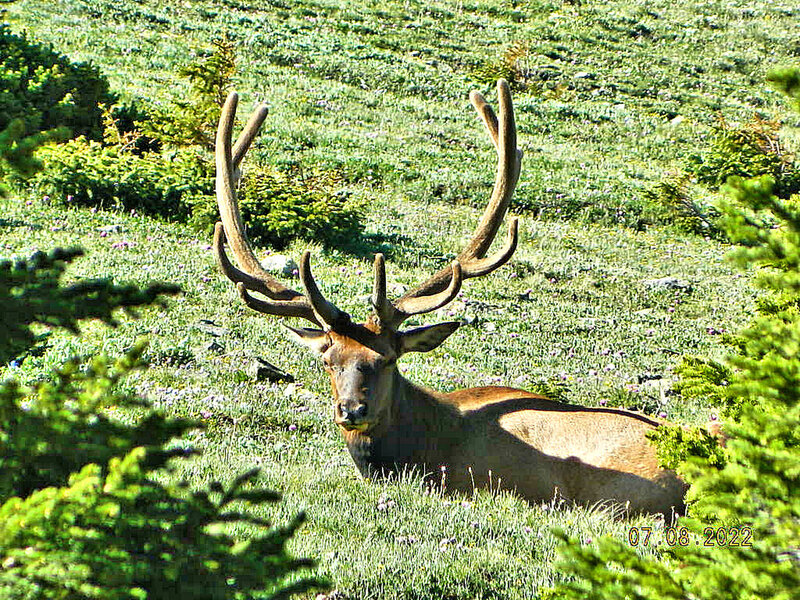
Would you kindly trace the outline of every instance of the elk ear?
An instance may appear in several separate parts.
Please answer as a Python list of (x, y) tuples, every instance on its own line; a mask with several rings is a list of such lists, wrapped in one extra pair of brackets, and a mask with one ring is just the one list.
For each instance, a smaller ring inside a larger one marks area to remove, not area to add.
[(416, 328), (404, 331), (399, 333), (399, 354), (404, 354), (408, 352), (427, 352), (433, 350), (446, 340), (449, 336), (457, 330), (461, 324), (460, 322), (450, 321)]
[(324, 353), (331, 345), (330, 336), (325, 332), (319, 329), (303, 328), (294, 328), (284, 324), (283, 325), (291, 334), (291, 336), (296, 343), (303, 345), (320, 354)]

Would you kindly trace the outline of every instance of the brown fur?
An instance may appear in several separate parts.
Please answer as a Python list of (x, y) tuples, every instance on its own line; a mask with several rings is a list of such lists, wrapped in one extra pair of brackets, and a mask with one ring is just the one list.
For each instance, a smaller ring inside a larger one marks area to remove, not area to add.
[[(471, 494), (476, 488), (509, 489), (531, 502), (549, 501), (556, 495), (586, 507), (607, 500), (627, 506), (630, 512), (659, 513), (668, 518), (683, 510), (684, 483), (672, 472), (658, 467), (655, 451), (644, 434), (658, 426), (658, 422), (633, 412), (610, 408), (590, 408), (556, 402), (522, 390), (503, 387), (479, 387), (444, 394), (415, 385), (401, 375), (394, 364), (394, 331), (370, 332), (369, 339), (356, 340), (330, 332), (321, 348), (332, 383), (334, 411), (351, 455), (361, 473), (368, 477), (383, 476), (407, 469), (417, 469), (446, 490)], [(367, 407), (366, 417), (355, 423), (342, 419), (337, 412), (340, 404), (352, 409), (363, 404)]]
[[(454, 299), (464, 280), (490, 273), (508, 261), (518, 245), (518, 220), (510, 219), (507, 243), (495, 254), (487, 256), (511, 200), (520, 172), (522, 153), (518, 148), (509, 84), (501, 79), (497, 84), (499, 117), (477, 91), (470, 94), (471, 102), (483, 120), (498, 156), (495, 186), (473, 237), (455, 261), (397, 300), (388, 300), (384, 256), (375, 256), (373, 293), (369, 299), (376, 313), (361, 326), (323, 297), (311, 272), (309, 251), (303, 253), (298, 270), (306, 294), (287, 288), (262, 268), (247, 240), (235, 194), (239, 164), (268, 111), (259, 105), (234, 146), (231, 135), (239, 96), (230, 94), (222, 109), (216, 138), (217, 196), (222, 222), (215, 227), (214, 252), (222, 272), (236, 284), (240, 297), (250, 307), (265, 314), (302, 318), (323, 329), (290, 329), (299, 341), (321, 354), (332, 383), (335, 420), (342, 429), (350, 453), (363, 475), (374, 476), (411, 468), (430, 474), (445, 489), (471, 493), (475, 488), (510, 489), (532, 502), (551, 500), (556, 494), (586, 506), (602, 500), (626, 504), (632, 511), (670, 514), (682, 510), (684, 485), (672, 472), (660, 469), (646, 434), (659, 424), (645, 417), (615, 409), (589, 408), (561, 404), (521, 390), (497, 387), (472, 388), (446, 395), (414, 385), (399, 374), (395, 361), (404, 353), (433, 350), (460, 326), (458, 322), (447, 322), (400, 332), (399, 327), (410, 316), (434, 311)], [(234, 266), (224, 252), (226, 238), (241, 269)]]

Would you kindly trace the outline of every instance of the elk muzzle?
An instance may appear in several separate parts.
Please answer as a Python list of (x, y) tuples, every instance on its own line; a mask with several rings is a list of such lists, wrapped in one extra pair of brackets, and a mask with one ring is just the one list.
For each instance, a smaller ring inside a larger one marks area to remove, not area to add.
[(336, 404), (335, 409), (335, 421), (346, 430), (356, 430), (363, 431), (371, 424), (367, 421), (368, 409), (368, 405), (357, 400), (351, 400), (347, 401), (341, 401)]

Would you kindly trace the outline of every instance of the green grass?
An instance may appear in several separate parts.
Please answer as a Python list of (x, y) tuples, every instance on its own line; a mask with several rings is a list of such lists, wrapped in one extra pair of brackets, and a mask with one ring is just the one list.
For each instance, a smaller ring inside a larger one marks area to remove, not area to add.
[(702, 143), (719, 112), (732, 121), (749, 120), (754, 112), (770, 117), (780, 112), (781, 98), (764, 84), (764, 75), (775, 66), (796, 63), (800, 54), (796, 37), (800, 11), (790, 0), (757, 3), (732, 0), (682, 3), (659, 1), (566, 2), (541, 0), (526, 2), (427, 2), (390, 0), (382, 3), (301, 0), (164, 2), (153, 0), (28, 0), (9, 7), (8, 19), (80, 60), (91, 60), (102, 68), (125, 97), (160, 101), (185, 95), (185, 83), (176, 79), (176, 67), (209, 50), (213, 37), (227, 34), (238, 44), (241, 72), (238, 83), (246, 107), (255, 99), (266, 99), (271, 109), (256, 155), (281, 167), (336, 170), (361, 191), (375, 185), (394, 199), (477, 204), (487, 192), (492, 154), (465, 99), (472, 87), (487, 88), (485, 73), (496, 71), (507, 48), (518, 42), (529, 47), (521, 66), (527, 85), (516, 97), (521, 146), (526, 151), (525, 174), (518, 189), (517, 206), (552, 217), (579, 215), (588, 220), (641, 227), (655, 218), (642, 194)]
[[(800, 50), (794, 37), (800, 14), (791, 2), (659, 2), (389, 2), (74, 0), (56, 3), (30, 0), (9, 6), (8, 19), (78, 59), (98, 63), (124, 97), (166, 102), (184, 92), (173, 73), (223, 31), (239, 43), (243, 105), (266, 98), (272, 110), (250, 160), (340, 172), (348, 189), (366, 205), (368, 232), (381, 237), (389, 258), (390, 287), (417, 283), (459, 250), (491, 188), (494, 159), (485, 133), (466, 102), (466, 91), (481, 84), (480, 69), (496, 68), (507, 46), (520, 40), (529, 43), (528, 88), (515, 91), (521, 146), (526, 152), (516, 207), (525, 209), (520, 246), (510, 265), (485, 278), (468, 282), (455, 304), (420, 321), (467, 316), (472, 321), (431, 354), (404, 357), (401, 367), (410, 379), (441, 390), (488, 384), (557, 389), (567, 402), (631, 406), (687, 424), (706, 421), (710, 408), (682, 402), (638, 381), (653, 377), (667, 378), (682, 353), (723, 355), (718, 330), (733, 331), (747, 321), (755, 294), (747, 280), (724, 260), (726, 245), (651, 225), (642, 192), (701, 145), (717, 110), (734, 120), (779, 112), (778, 97), (761, 82), (770, 66), (796, 61)], [(195, 416), (208, 425), (191, 440), (204, 450), (183, 472), (195, 485), (261, 465), (267, 483), (285, 494), (276, 521), (305, 509), (310, 519), (293, 542), (295, 554), (315, 557), (343, 598), (531, 598), (557, 580), (551, 527), (559, 526), (587, 541), (605, 533), (624, 538), (632, 521), (613, 520), (605, 509), (586, 510), (553, 504), (531, 507), (504, 493), (451, 498), (425, 492), (413, 474), (395, 484), (361, 481), (332, 422), (327, 379), (313, 357), (289, 342), (277, 321), (248, 311), (214, 265), (209, 243), (187, 228), (133, 215), (51, 206), (37, 198), (0, 199), (0, 255), (22, 256), (59, 245), (82, 245), (88, 253), (68, 271), (73, 278), (103, 276), (139, 283), (163, 279), (183, 286), (167, 311), (150, 310), (112, 330), (89, 324), (80, 338), (52, 335), (48, 352), (6, 372), (30, 380), (73, 353), (119, 352), (141, 335), (149, 336), (152, 367), (126, 382), (170, 414)], [(324, 292), (357, 318), (364, 318), (371, 281), (369, 258), (312, 246), (314, 268)], [(243, 373), (249, 356), (261, 356), (295, 375), (299, 385), (252, 383)], [(692, 284), (692, 293), (652, 291), (642, 281), (670, 275)], [(207, 318), (223, 328), (222, 352), (205, 349), (213, 338), (194, 325)], [(102, 237), (98, 227), (121, 224), (121, 232)], [(297, 258), (305, 245), (294, 243), (288, 251)]]
[[(400, 483), (368, 483), (360, 479), (332, 422), (328, 382), (314, 358), (288, 341), (276, 319), (259, 316), (240, 305), (230, 284), (217, 273), (207, 240), (195, 239), (191, 231), (136, 216), (23, 203), (15, 199), (1, 201), (4, 255), (28, 255), (33, 249), (79, 243), (89, 251), (70, 271), (72, 278), (113, 274), (116, 279), (141, 283), (158, 278), (179, 283), (185, 291), (166, 311), (146, 310), (139, 321), (125, 320), (117, 330), (87, 326), (80, 339), (55, 335), (45, 356), (30, 359), (9, 373), (32, 379), (70, 354), (99, 351), (117, 353), (141, 335), (150, 337), (151, 370), (135, 375), (127, 384), (170, 414), (198, 417), (208, 426), (191, 438), (205, 452), (184, 469), (195, 484), (218, 478), (227, 479), (247, 467), (260, 466), (269, 485), (284, 492), (285, 499), (274, 519), (281, 521), (302, 508), (310, 518), (293, 544), (297, 554), (318, 557), (321, 569), (347, 598), (527, 598), (554, 582), (552, 526), (560, 526), (587, 540), (605, 533), (623, 537), (632, 522), (610, 520), (605, 511), (528, 505), (504, 494), (479, 493), (473, 498), (445, 498), (425, 493), (418, 478), (410, 477)], [(477, 316), (476, 325), (464, 327), (440, 349), (428, 355), (409, 355), (400, 366), (411, 379), (441, 389), (497, 383), (528, 387), (564, 375), (565, 399), (592, 406), (604, 402), (661, 411), (678, 422), (705, 421), (708, 407), (682, 404), (669, 397), (663, 406), (656, 391), (629, 391), (641, 374), (667, 375), (679, 352), (720, 354), (719, 337), (707, 334), (707, 327), (733, 329), (744, 321), (753, 293), (746, 280), (721, 259), (726, 249), (717, 243), (664, 230), (636, 232), (590, 225), (528, 221), (515, 260), (489, 278), (470, 282), (453, 309), (458, 316)], [(315, 270), (327, 293), (356, 316), (364, 316), (370, 278), (368, 261), (346, 255), (326, 254), (314, 250)], [(426, 214), (419, 205), (396, 224), (400, 235), (422, 242), (439, 229), (441, 253), (455, 249), (477, 212), (467, 208)], [(248, 356), (262, 356), (294, 374), (301, 385), (257, 383), (241, 376)], [(670, 274), (691, 282), (695, 289), (676, 304), (673, 294), (648, 291), (641, 280)], [(418, 268), (407, 249), (404, 273), (390, 266), (392, 281), (410, 282), (423, 277), (432, 260), (422, 257)], [(224, 328), (221, 353), (204, 350), (212, 336), (192, 326), (206, 318)], [(120, 223), (123, 231), (101, 238), (97, 228)], [(381, 498), (395, 501), (387, 510), (380, 510)]]

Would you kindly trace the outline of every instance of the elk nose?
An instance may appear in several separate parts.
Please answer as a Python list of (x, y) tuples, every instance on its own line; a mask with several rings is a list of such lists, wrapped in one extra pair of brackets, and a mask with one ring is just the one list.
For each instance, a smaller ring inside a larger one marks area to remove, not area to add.
[(362, 403), (355, 406), (355, 408), (350, 408), (344, 403), (340, 403), (337, 407), (342, 418), (349, 421), (354, 422), (365, 417), (367, 413), (367, 405)]

